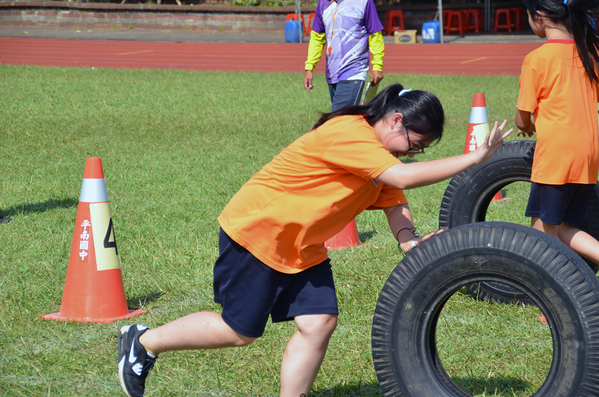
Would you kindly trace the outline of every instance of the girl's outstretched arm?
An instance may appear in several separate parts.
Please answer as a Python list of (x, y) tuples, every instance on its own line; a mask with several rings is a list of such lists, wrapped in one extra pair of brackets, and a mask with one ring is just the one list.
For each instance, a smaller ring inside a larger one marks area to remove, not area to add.
[(381, 173), (377, 179), (389, 186), (401, 189), (407, 189), (419, 187), (437, 183), (452, 177), (460, 173), (470, 167), (481, 163), (491, 158), (493, 154), (502, 144), (504, 139), (511, 134), (512, 129), (502, 134), (503, 130), (507, 124), (507, 120), (506, 120), (499, 126), (497, 121), (483, 143), (473, 152), (467, 154), (435, 160), (422, 162), (405, 164), (401, 163), (393, 166)]

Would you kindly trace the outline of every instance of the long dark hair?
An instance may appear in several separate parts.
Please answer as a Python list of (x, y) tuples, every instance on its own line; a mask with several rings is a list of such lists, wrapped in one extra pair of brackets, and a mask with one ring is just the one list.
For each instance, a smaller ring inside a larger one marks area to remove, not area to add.
[(599, 32), (597, 24), (597, 13), (599, 10), (599, 0), (555, 0), (525, 0), (525, 5), (533, 20), (536, 20), (539, 16), (536, 11), (541, 11), (552, 23), (563, 25), (573, 37), (580, 58), (587, 74), (592, 82), (599, 82), (599, 77), (596, 70), (599, 66), (599, 56), (598, 52), (599, 44)]
[(437, 97), (429, 92), (416, 90), (405, 92), (399, 95), (404, 88), (401, 84), (392, 84), (384, 89), (368, 103), (364, 105), (347, 106), (331, 113), (324, 113), (313, 128), (317, 128), (334, 117), (348, 115), (362, 115), (372, 127), (390, 113), (402, 113), (405, 128), (432, 140), (441, 140), (445, 118), (443, 108)]

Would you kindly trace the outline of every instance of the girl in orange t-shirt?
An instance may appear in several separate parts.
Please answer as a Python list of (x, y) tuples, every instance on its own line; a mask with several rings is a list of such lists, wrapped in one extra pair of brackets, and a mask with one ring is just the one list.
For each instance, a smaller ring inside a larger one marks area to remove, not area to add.
[(146, 378), (158, 354), (166, 351), (247, 346), (262, 335), (270, 316), (273, 322), (294, 320), (298, 329), (288, 342), (281, 364), (280, 397), (296, 397), (308, 395), (326, 352), (329, 340), (337, 324), (338, 309), (331, 265), (324, 244), (364, 209), (383, 209), (393, 233), (405, 253), (438, 232), (420, 236), (414, 229), (409, 208), (401, 190), (440, 182), (490, 158), (511, 130), (501, 135), (507, 121), (495, 126), (483, 144), (474, 152), (444, 159), (404, 164), (397, 159), (402, 156), (412, 157), (441, 137), (445, 114), (438, 99), (429, 92), (405, 90), (397, 83), (386, 88), (367, 105), (347, 107), (322, 116), (313, 129), (290, 145), (248, 181), (230, 201), (219, 217), (221, 227), (219, 243), (220, 255), (214, 266), (214, 300), (222, 306), (222, 313), (196, 312), (154, 329), (140, 325), (123, 327), (119, 333), (118, 368), (121, 387), (131, 396), (143, 396)]
[(530, 136), (537, 132), (537, 142), (534, 155), (531, 180), (532, 184), (526, 214), (531, 220), (532, 227), (559, 239), (580, 254), (599, 264), (599, 242), (590, 235), (570, 225), (584, 222), (587, 217), (587, 209), (597, 181), (599, 166), (599, 143), (597, 105), (599, 83), (598, 70), (599, 56), (598, 52), (599, 38), (595, 12), (599, 7), (599, 0), (525, 0), (530, 26), (539, 37), (548, 39), (546, 43), (525, 57), (520, 78), (520, 92), (517, 105), (516, 125), (521, 131), (517, 134)]

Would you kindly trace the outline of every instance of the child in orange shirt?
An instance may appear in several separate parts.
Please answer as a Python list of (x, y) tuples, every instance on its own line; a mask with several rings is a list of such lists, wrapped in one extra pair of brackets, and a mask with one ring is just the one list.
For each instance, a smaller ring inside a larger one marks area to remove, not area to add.
[(544, 45), (527, 55), (523, 63), (520, 79), (520, 92), (517, 105), (516, 125), (521, 131), (517, 134), (531, 136), (536, 132), (537, 138), (531, 178), (532, 184), (526, 215), (530, 217), (532, 227), (558, 238), (581, 255), (599, 264), (599, 242), (588, 234), (569, 224), (585, 222), (587, 215), (587, 209), (597, 181), (599, 166), (599, 146), (597, 104), (599, 55), (597, 50), (599, 41), (595, 11), (599, 6), (599, 0), (525, 0), (531, 27), (539, 37), (548, 39)]
[(221, 226), (219, 242), (220, 255), (214, 266), (214, 301), (222, 305), (222, 313), (196, 312), (154, 329), (141, 325), (123, 327), (119, 333), (118, 354), (118, 373), (122, 388), (130, 396), (143, 396), (146, 378), (159, 353), (175, 350), (247, 346), (263, 334), (269, 315), (273, 322), (294, 320), (298, 331), (290, 338), (282, 359), (280, 397), (298, 397), (308, 395), (324, 358), (330, 338), (337, 324), (338, 309), (330, 261), (324, 243), (365, 209), (382, 209), (387, 217), (392, 231), (404, 251), (409, 251), (438, 231), (421, 237), (414, 229), (410, 210), (402, 190), (440, 182), (490, 158), (511, 130), (502, 135), (506, 121), (499, 127), (497, 122), (484, 143), (475, 152), (444, 159), (404, 164), (397, 159), (401, 156), (413, 157), (442, 136), (445, 113), (438, 99), (429, 92), (404, 90), (400, 84), (388, 86), (367, 105), (347, 107), (322, 116), (312, 131), (297, 139), (250, 179), (229, 202), (218, 219)]

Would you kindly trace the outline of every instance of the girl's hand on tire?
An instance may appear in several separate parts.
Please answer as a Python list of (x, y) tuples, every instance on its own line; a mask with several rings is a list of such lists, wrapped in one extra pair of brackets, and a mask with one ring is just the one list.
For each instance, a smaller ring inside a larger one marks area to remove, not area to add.
[(406, 254), (407, 254), (423, 242), (434, 236), (439, 234), (447, 230), (448, 229), (442, 229), (427, 234), (423, 236), (421, 236), (399, 244), (400, 249)]

